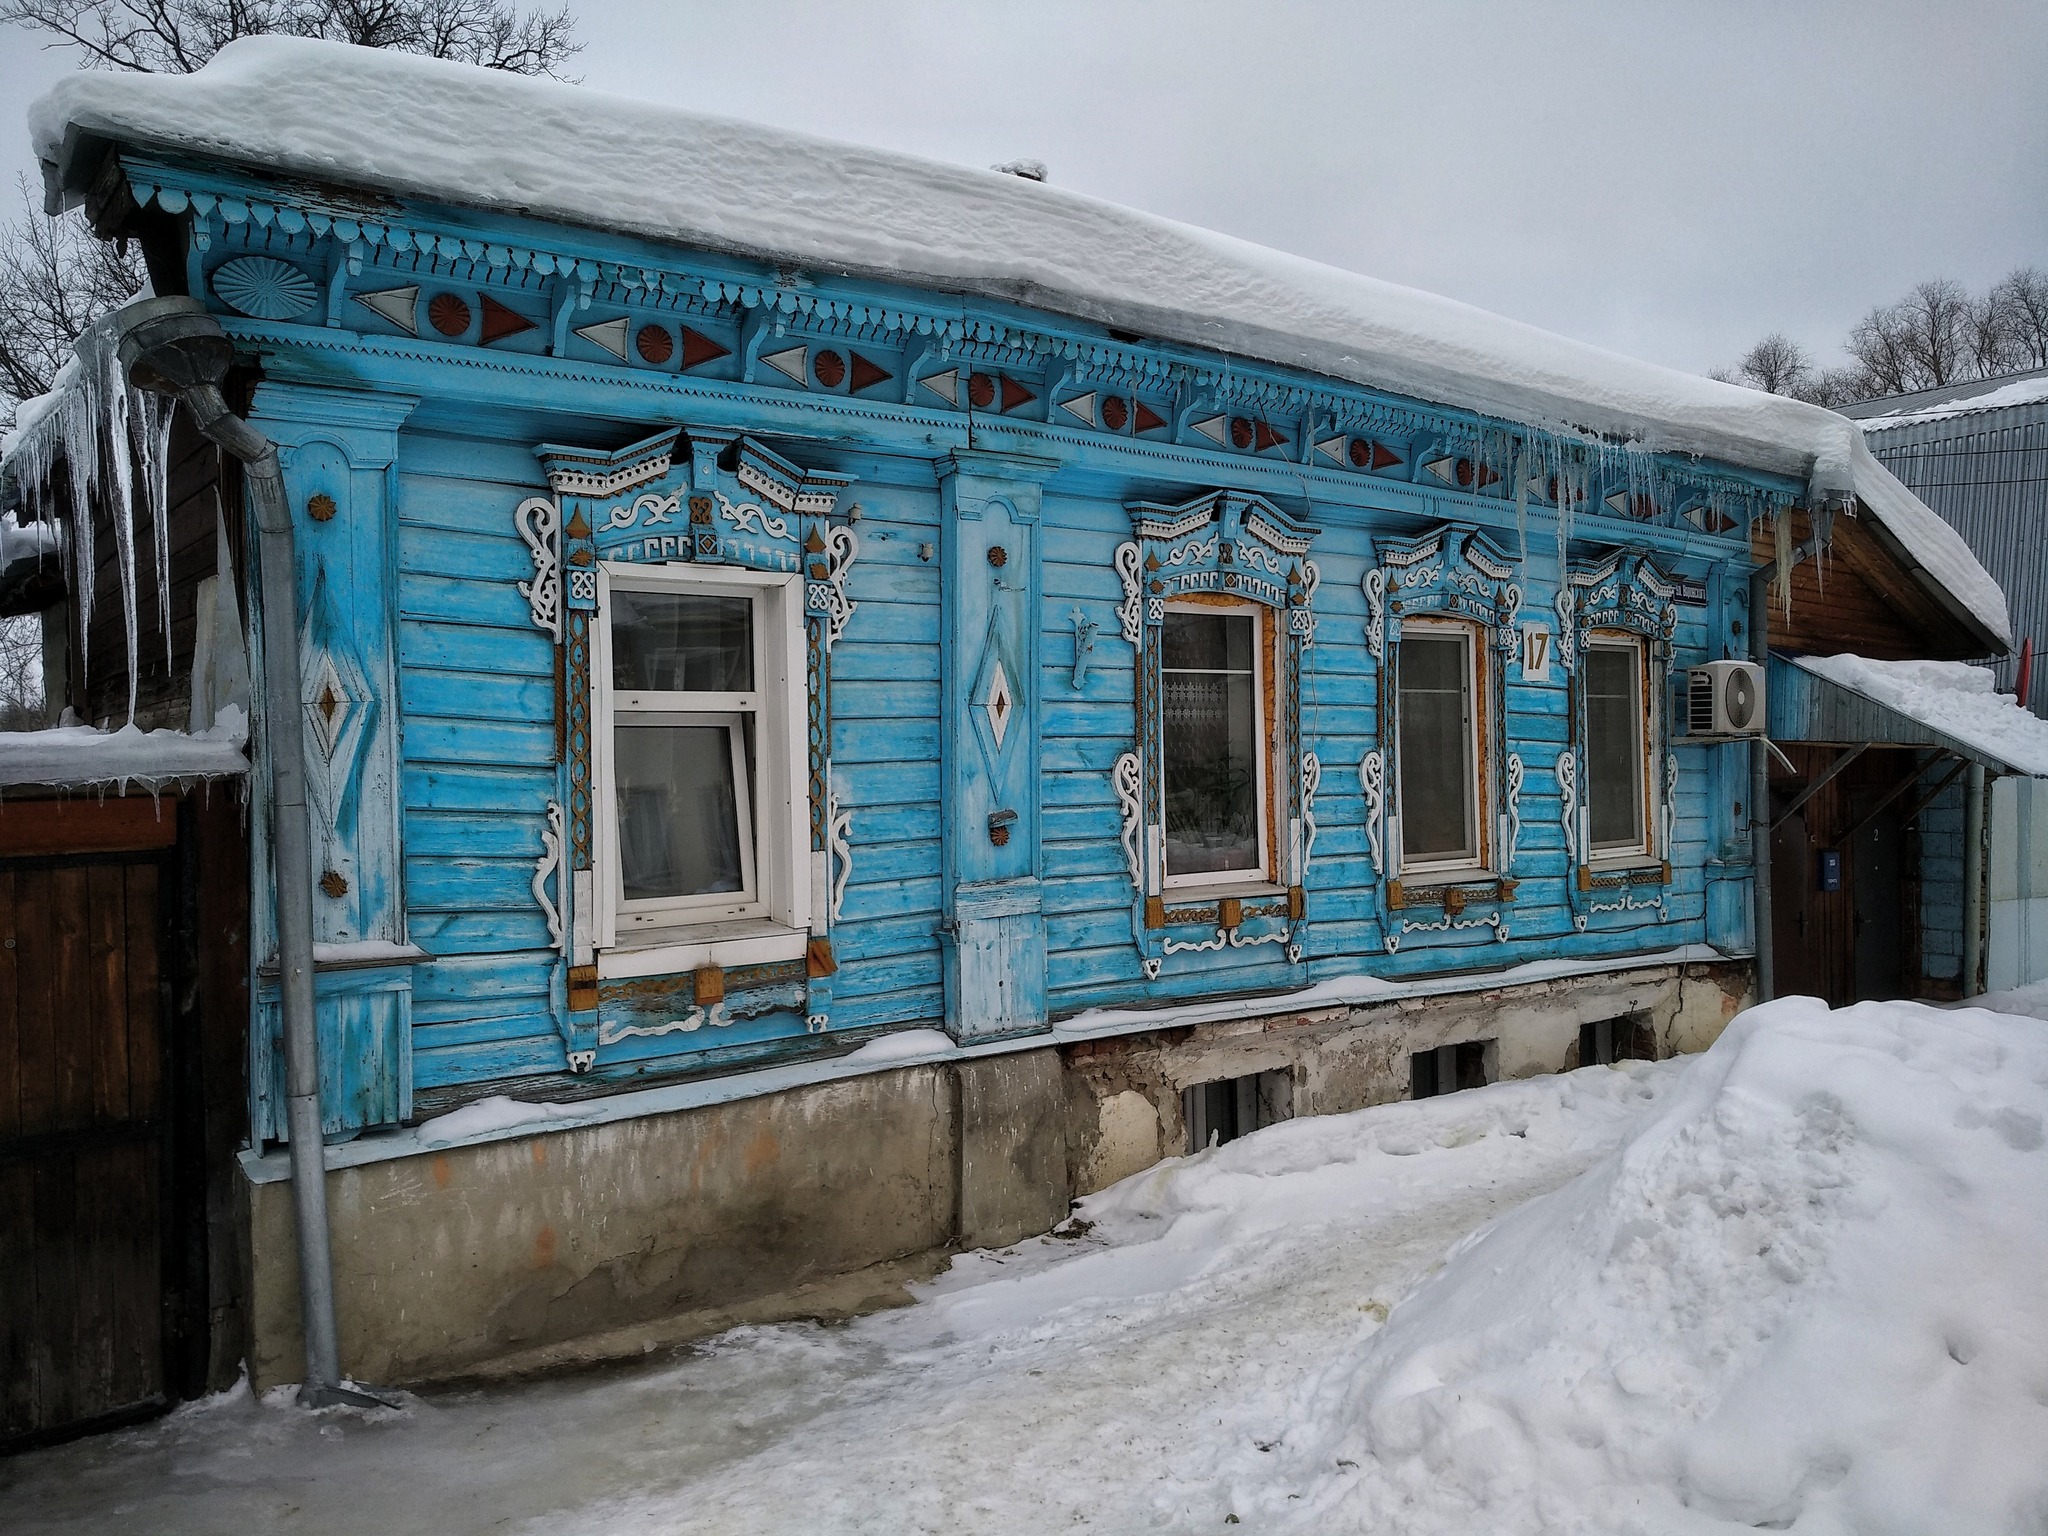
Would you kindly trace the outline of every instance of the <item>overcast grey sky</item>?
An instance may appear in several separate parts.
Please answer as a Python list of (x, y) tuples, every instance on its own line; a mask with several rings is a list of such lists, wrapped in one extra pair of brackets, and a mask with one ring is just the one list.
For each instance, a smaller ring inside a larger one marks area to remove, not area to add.
[[(1731, 363), (1760, 333), (1782, 328), (1832, 364), (1851, 322), (1925, 276), (1950, 275), (1977, 289), (2019, 264), (2048, 267), (2048, 5), (2039, 0), (1507, 3), (1250, 3), (1012, 0), (1007, 3), (582, 0), (580, 74), (590, 86), (977, 165), (1018, 157), (1042, 158), (1058, 184), (1439, 293), (1649, 359), (1700, 372)], [(0, 29), (0, 101), (22, 105), (71, 64), (26, 34)], [(0, 171), (32, 168), (19, 126), (0, 143)]]

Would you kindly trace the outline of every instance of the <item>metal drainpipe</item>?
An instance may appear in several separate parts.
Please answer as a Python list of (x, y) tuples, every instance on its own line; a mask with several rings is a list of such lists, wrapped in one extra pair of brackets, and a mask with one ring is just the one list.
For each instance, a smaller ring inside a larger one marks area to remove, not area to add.
[(1983, 905), (1986, 770), (1982, 764), (1973, 762), (1967, 770), (1964, 841), (1964, 886), (1962, 995), (1967, 998), (1981, 992)]
[[(1772, 919), (1770, 802), (1769, 795), (1769, 749), (1761, 737), (1751, 743), (1750, 810), (1752, 862), (1754, 949), (1758, 1003), (1767, 1002), (1774, 996), (1773, 978), (1774, 954)], [(1767, 670), (1769, 657), (1768, 623), (1769, 586), (1774, 564), (1755, 569), (1750, 576), (1749, 628), (1750, 658)]]
[(220, 385), (232, 360), (232, 344), (198, 301), (171, 295), (131, 304), (112, 318), (124, 372), (132, 386), (174, 397), (204, 435), (242, 463), (258, 535), (260, 592), (264, 613), (263, 680), (271, 793), (275, 899), (282, 1019), (286, 1050), (289, 1147), (295, 1208), (305, 1367), (299, 1398), (305, 1406), (372, 1405), (384, 1400), (341, 1385), (326, 1197), (313, 953), (312, 872), (302, 736), (294, 542), (288, 500), (274, 443), (227, 407)]

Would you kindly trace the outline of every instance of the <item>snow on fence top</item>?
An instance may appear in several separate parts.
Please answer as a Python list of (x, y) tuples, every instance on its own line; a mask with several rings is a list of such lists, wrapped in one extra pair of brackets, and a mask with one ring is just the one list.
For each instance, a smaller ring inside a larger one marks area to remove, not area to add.
[(1586, 434), (1802, 478), (1819, 498), (1856, 493), (1963, 607), (2007, 637), (2004, 596), (1957, 536), (1865, 452), (1857, 426), (1825, 409), (1644, 363), (1468, 306), (1010, 174), (966, 168), (457, 63), (271, 35), (232, 42), (193, 76), (83, 72), (65, 78), (30, 108), (31, 136), (53, 186), (74, 199), (94, 167), (80, 148), (100, 140), (154, 147), (386, 193), (545, 218), (762, 259), (1000, 299), (1493, 415), (1551, 432)]

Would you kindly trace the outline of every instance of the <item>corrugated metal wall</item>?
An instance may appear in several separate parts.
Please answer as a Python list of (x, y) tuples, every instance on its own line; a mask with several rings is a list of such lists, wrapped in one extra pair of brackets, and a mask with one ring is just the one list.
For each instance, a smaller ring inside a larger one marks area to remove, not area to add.
[[(2010, 691), (2016, 682), (2018, 644), (2031, 634), (2038, 655), (2048, 643), (2048, 400), (1868, 431), (1865, 438), (1874, 456), (1962, 535), (2006, 593), (2014, 628), (2014, 653), (1997, 665), (2001, 687)], [(2039, 713), (2048, 702), (2048, 665), (2036, 665), (2027, 703)]]

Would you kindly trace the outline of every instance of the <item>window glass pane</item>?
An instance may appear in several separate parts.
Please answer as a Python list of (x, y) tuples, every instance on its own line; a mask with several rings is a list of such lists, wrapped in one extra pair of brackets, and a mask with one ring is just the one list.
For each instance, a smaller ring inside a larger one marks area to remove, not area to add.
[(1404, 858), (1423, 859), (1477, 855), (1474, 829), (1469, 686), (1466, 642), (1460, 637), (1423, 634), (1400, 641), (1398, 720), (1402, 847)]
[(625, 901), (648, 900), (744, 890), (741, 837), (751, 838), (751, 829), (740, 826), (733, 768), (733, 725), (621, 725), (615, 730), (620, 864)]
[(1257, 757), (1260, 747), (1253, 668), (1256, 647), (1255, 616), (1244, 614), (1167, 611), (1161, 640), (1166, 804), (1166, 873), (1184, 875), (1259, 869)]
[(613, 686), (622, 691), (746, 692), (753, 688), (752, 603), (748, 597), (694, 593), (615, 590), (611, 594), (612, 620)]
[(1642, 842), (1643, 713), (1640, 692), (1640, 654), (1634, 647), (1596, 646), (1589, 648), (1586, 659), (1587, 719), (1587, 790), (1591, 839), (1594, 847), (1636, 845)]

